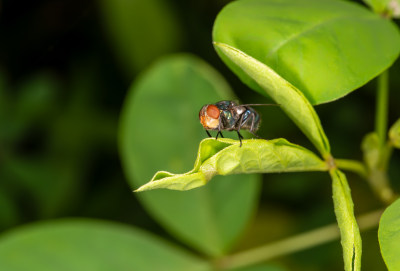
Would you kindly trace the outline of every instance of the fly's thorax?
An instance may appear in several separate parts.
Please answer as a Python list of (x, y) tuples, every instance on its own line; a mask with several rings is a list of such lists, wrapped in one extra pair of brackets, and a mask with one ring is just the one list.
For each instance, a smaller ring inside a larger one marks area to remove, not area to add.
[(218, 129), (219, 125), (220, 111), (218, 107), (214, 105), (210, 104), (203, 106), (200, 111), (199, 114), (200, 123), (202, 124), (205, 129), (214, 129), (212, 130)]

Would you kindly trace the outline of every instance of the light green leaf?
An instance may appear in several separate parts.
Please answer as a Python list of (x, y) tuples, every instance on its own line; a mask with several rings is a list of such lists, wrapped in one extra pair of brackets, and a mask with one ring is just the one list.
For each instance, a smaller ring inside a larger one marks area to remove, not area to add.
[[(173, 172), (185, 172), (191, 169), (195, 160), (195, 155), (200, 141), (207, 136), (197, 116), (202, 105), (226, 99), (234, 99), (228, 85), (216, 71), (203, 61), (191, 55), (177, 55), (160, 60), (141, 76), (130, 89), (123, 107), (120, 124), (120, 152), (124, 171), (131, 186), (136, 188), (146, 183), (157, 170), (163, 169)], [(179, 191), (160, 190), (136, 194), (141, 202), (148, 211), (160, 224), (183, 242), (208, 255), (220, 255), (229, 250), (244, 228), (254, 212), (258, 198), (260, 186), (260, 176), (254, 175), (235, 175), (220, 179), (202, 188), (183, 193)]]
[(228, 58), (247, 75), (254, 79), (263, 90), (266, 93), (277, 103), (281, 106), (282, 110), (286, 113), (311, 141), (325, 158), (330, 157), (330, 145), (321, 125), (317, 114), (312, 106), (302, 93), (295, 87), (288, 82), (269, 67), (237, 49), (225, 44), (217, 43), (215, 45), (217, 50)]
[(3, 234), (0, 238), (0, 270), (15, 271), (89, 271), (110, 270), (127, 271), (138, 270), (142, 271), (167, 270), (185, 271), (190, 270), (211, 270), (207, 263), (183, 250), (141, 230), (114, 223), (92, 220), (74, 219), (40, 223), (19, 228), (13, 231)]
[(166, 188), (176, 190), (188, 190), (205, 185), (212, 178), (216, 175), (223, 175), (249, 173), (265, 173), (288, 172), (311, 171), (324, 171), (328, 170), (327, 164), (311, 152), (300, 146), (290, 143), (284, 139), (264, 140), (261, 139), (243, 140), (242, 148), (237, 141), (230, 139), (221, 139), (217, 140), (209, 138), (202, 141), (200, 145), (195, 165), (193, 170), (184, 174), (174, 174), (163, 171), (157, 172), (150, 182), (140, 187), (137, 191), (142, 191), (160, 188)]
[(332, 169), (330, 173), (332, 181), (334, 208), (341, 235), (341, 245), (342, 243), (344, 262), (346, 271), (357, 271), (361, 270), (361, 265), (362, 243), (358, 226), (354, 214), (353, 203), (349, 186), (345, 175), (340, 170)]
[(181, 42), (181, 31), (177, 17), (174, 12), (168, 1), (162, 0), (101, 0), (100, 5), (104, 20), (104, 25), (109, 34), (111, 41), (115, 49), (115, 53), (126, 69), (129, 76), (149, 65), (152, 61), (165, 54), (177, 51)]
[(398, 119), (393, 125), (390, 129), (389, 132), (389, 138), (391, 142), (392, 145), (397, 148), (400, 148), (400, 119)]
[[(346, 1), (298, 0), (244, 0), (231, 2), (220, 12), (215, 22), (213, 32), (213, 41), (220, 43), (224, 43), (241, 51), (268, 66), (278, 74), (303, 92), (312, 104), (318, 104), (335, 100), (360, 87), (391, 66), (398, 56), (400, 48), (400, 36), (396, 25), (392, 22), (358, 4)], [(218, 52), (224, 62), (249, 86), (263, 94), (262, 87), (258, 85), (253, 76), (238, 68), (233, 60)]]
[(398, 199), (387, 208), (383, 214), (380, 221), (378, 234), (381, 251), (384, 260), (386, 264), (389, 271), (395, 271), (400, 270), (400, 259), (399, 255), (400, 247), (400, 199)]

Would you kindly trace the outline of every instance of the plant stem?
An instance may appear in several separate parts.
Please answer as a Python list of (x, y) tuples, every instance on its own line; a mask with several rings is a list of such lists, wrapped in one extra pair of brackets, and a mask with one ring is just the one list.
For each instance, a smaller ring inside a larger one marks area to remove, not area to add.
[[(217, 269), (222, 270), (236, 268), (253, 265), (259, 263), (264, 262), (273, 258), (320, 245), (337, 239), (340, 237), (339, 229), (336, 223), (335, 223), (285, 239), (256, 248), (230, 255), (217, 260), (216, 265)], [(373, 228), (378, 225), (382, 213), (384, 209), (379, 209), (360, 216), (357, 219), (360, 230), (367, 230)]]
[(379, 138), (380, 147), (383, 148), (385, 144), (387, 131), (388, 106), (389, 90), (389, 73), (387, 69), (379, 75), (378, 80), (377, 93), (376, 110), (375, 127), (375, 131)]
[(355, 160), (345, 159), (335, 159), (335, 163), (337, 167), (341, 169), (346, 170), (353, 172), (357, 174), (361, 177), (366, 179), (368, 178), (368, 174), (367, 169), (363, 163)]

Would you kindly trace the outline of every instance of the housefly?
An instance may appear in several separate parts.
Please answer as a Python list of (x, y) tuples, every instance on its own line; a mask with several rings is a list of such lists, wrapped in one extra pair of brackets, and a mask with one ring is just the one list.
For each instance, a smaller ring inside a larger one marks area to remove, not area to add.
[(239, 105), (232, 101), (221, 101), (214, 104), (207, 104), (202, 107), (199, 113), (200, 122), (203, 126), (208, 136), (211, 137), (209, 130), (217, 130), (216, 140), (219, 135), (223, 137), (222, 131), (236, 131), (240, 142), (240, 148), (242, 145), (243, 136), (238, 132), (241, 130), (247, 130), (256, 137), (260, 138), (255, 134), (258, 129), (261, 121), (260, 116), (251, 106), (274, 105), (278, 104), (247, 104)]

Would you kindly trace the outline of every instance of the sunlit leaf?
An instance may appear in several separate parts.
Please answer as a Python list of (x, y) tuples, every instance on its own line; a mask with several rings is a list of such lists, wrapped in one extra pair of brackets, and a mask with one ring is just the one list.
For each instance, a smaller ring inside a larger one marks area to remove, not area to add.
[[(388, 68), (397, 59), (400, 48), (400, 34), (394, 23), (356, 3), (348, 1), (298, 0), (243, 0), (230, 2), (219, 14), (214, 24), (213, 41), (234, 47), (268, 66), (285, 79), (302, 91), (312, 104), (318, 104), (335, 100), (360, 87)], [(265, 94), (252, 75), (240, 69), (234, 61), (218, 51), (224, 62), (248, 85), (261, 93)]]
[(400, 148), (400, 119), (396, 121), (390, 129), (389, 132), (389, 138), (393, 146), (397, 148)]
[[(130, 89), (123, 107), (120, 124), (120, 150), (123, 167), (129, 182), (134, 189), (149, 181), (154, 173), (161, 169), (173, 172), (185, 172), (191, 169), (196, 158), (196, 153), (200, 140), (207, 136), (198, 119), (199, 110), (204, 104), (213, 103), (221, 100), (234, 98), (229, 87), (220, 75), (207, 64), (194, 56), (186, 55), (177, 55), (160, 60), (139, 78)], [(202, 188), (186, 192), (162, 190), (136, 194), (151, 215), (165, 228), (187, 244), (209, 255), (219, 255), (230, 249), (253, 213), (259, 194), (260, 176), (254, 175), (233, 175), (216, 181)]]
[(179, 271), (196, 270), (211, 270), (206, 263), (181, 249), (140, 230), (130, 227), (108, 222), (91, 220), (62, 220), (35, 224), (20, 228), (2, 235), (0, 239), (0, 270), (17, 271), (52, 271), (56, 270), (67, 271), (74, 271), (83, 270), (87, 271), (110, 270), (126, 271), (137, 270), (145, 271), (164, 270), (175, 270)]
[(399, 255), (400, 247), (400, 200), (397, 200), (388, 207), (383, 214), (380, 221), (378, 234), (381, 251), (384, 260), (386, 264), (389, 271), (395, 271), (400, 270), (400, 259)]
[(330, 171), (330, 173), (332, 179), (333, 197), (335, 213), (340, 230), (344, 262), (346, 271), (359, 271), (361, 268), (362, 242), (358, 226), (354, 214), (353, 203), (349, 186), (345, 175), (341, 171), (334, 169)]
[(184, 174), (173, 174), (163, 171), (156, 173), (152, 180), (148, 183), (140, 187), (137, 191), (142, 191), (160, 188), (166, 188), (176, 190), (189, 190), (206, 184), (212, 178), (216, 175), (223, 175), (249, 173), (267, 173), (288, 172), (311, 171), (324, 171), (328, 170), (326, 163), (319, 158), (314, 154), (306, 149), (282, 139), (268, 140), (270, 141), (260, 139), (244, 140), (241, 148), (237, 141), (230, 139), (206, 139), (201, 142), (194, 168), (192, 171)]
[(319, 120), (318, 116), (312, 106), (300, 91), (288, 82), (269, 67), (237, 49), (225, 44), (216, 43), (215, 45), (218, 51), (229, 59), (242, 71), (254, 80), (262, 88), (263, 92), (267, 93), (275, 102), (279, 104), (282, 109), (296, 124), (317, 148), (324, 157), (328, 157), (330, 152), (330, 146)]

